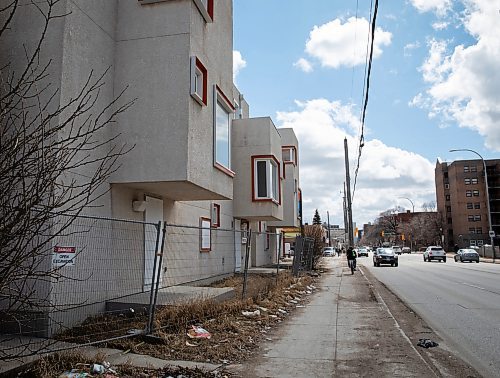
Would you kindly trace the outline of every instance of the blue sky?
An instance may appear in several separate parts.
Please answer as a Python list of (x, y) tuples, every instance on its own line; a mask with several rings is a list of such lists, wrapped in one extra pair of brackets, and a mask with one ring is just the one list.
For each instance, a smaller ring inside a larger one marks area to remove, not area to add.
[[(399, 205), (411, 210), (411, 203), (402, 197), (410, 198), (415, 203), (415, 211), (421, 211), (424, 203), (435, 201), (434, 168), (437, 159), (448, 161), (476, 158), (472, 153), (448, 153), (451, 148), (468, 148), (479, 152), (485, 159), (500, 158), (500, 13), (500, 0), (394, 0), (380, 1), (374, 42), (375, 46), (365, 127), (365, 145), (362, 152), (353, 203), (353, 220), (360, 225), (374, 220), (380, 212)], [(344, 169), (343, 140), (348, 139), (352, 186), (356, 166), (363, 95), (366, 50), (370, 18), (370, 0), (287, 0), (234, 0), (234, 50), (235, 82), (249, 103), (251, 117), (270, 116), (277, 127), (293, 127), (299, 139), (300, 178), (304, 199), (304, 221), (310, 223), (316, 207), (325, 221), (327, 209), (330, 214), (330, 223), (343, 224), (341, 192), (345, 176)]]

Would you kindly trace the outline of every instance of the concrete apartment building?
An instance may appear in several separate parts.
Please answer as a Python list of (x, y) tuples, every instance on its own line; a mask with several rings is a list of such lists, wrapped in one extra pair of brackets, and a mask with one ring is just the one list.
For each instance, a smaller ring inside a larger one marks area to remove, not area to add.
[[(453, 250), (454, 244), (460, 247), (481, 246), (492, 243), (489, 233), (490, 229), (488, 219), (487, 192), (488, 190), (491, 217), (492, 229), (498, 237), (500, 230), (500, 159), (485, 160), (488, 185), (486, 189), (483, 161), (475, 158), (475, 160), (462, 160), (449, 163), (436, 161), (435, 174), (437, 209), (442, 221), (442, 228), (444, 240), (444, 247), (448, 250)], [(497, 237), (494, 245), (498, 245)]]
[[(240, 230), (251, 230), (257, 233), (252, 240), (251, 266), (259, 266), (275, 262), (281, 228), (300, 226), (298, 141), (292, 129), (277, 129), (269, 117), (250, 118), (248, 104), (233, 83), (233, 17), (232, 0), (124, 0), (116, 1), (62, 0), (54, 11), (67, 16), (52, 21), (40, 56), (43, 62), (52, 61), (49, 70), (51, 84), (60, 88), (52, 107), (63, 105), (82, 87), (91, 72), (100, 73), (108, 71), (96, 106), (105, 107), (126, 87), (125, 98), (137, 98), (130, 111), (118, 115), (117, 122), (106, 132), (121, 134), (116, 142), (135, 147), (120, 160), (122, 168), (112, 174), (97, 208), (90, 209), (85, 213), (104, 217), (152, 222), (165, 221), (169, 224), (227, 230), (233, 239), (227, 243), (216, 243), (213, 239), (223, 234), (213, 232), (206, 249), (203, 245), (203, 236), (188, 246), (181, 241), (174, 246), (167, 236), (165, 268), (160, 279), (163, 286), (210, 281), (240, 270), (243, 260)], [(79, 270), (71, 278), (83, 279), (90, 270), (96, 281), (80, 283), (86, 288), (73, 290), (72, 303), (79, 302), (82, 292), (95, 292), (97, 304), (79, 312), (74, 320), (80, 320), (90, 313), (103, 311), (102, 303), (110, 298), (147, 290), (153, 276), (154, 248), (144, 239), (141, 263), (137, 266), (143, 272), (138, 282), (129, 282), (127, 256), (137, 259), (137, 250), (127, 250), (125, 242), (107, 245), (107, 260), (96, 263), (99, 254), (88, 245), (85, 253), (78, 257)], [(39, 13), (31, 4), (23, 4), (16, 13), (12, 29), (0, 51), (0, 61), (23, 65), (23, 43), (29, 49), (35, 42), (42, 24)], [(69, 291), (62, 281), (44, 289), (55, 294)]]

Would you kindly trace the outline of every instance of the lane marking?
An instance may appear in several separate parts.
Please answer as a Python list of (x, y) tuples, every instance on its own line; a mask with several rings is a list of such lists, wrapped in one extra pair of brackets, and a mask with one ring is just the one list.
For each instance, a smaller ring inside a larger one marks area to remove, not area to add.
[(470, 284), (468, 284), (464, 282), (461, 283), (461, 284), (471, 287), (486, 291), (490, 291), (482, 287)]

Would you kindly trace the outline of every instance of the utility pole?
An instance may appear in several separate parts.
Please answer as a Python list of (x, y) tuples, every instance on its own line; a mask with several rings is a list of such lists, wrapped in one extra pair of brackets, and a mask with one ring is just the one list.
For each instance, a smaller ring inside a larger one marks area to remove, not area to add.
[(354, 247), (354, 237), (353, 233), (352, 210), (350, 183), (349, 163), (348, 152), (347, 138), (344, 139), (345, 162), (346, 181), (347, 193), (347, 213), (349, 229), (349, 246)]
[(343, 205), (344, 225), (344, 231), (345, 229), (344, 236), (344, 244), (346, 244), (348, 239), (347, 236), (349, 232), (347, 219), (347, 215), (346, 196), (346, 189), (345, 182), (344, 182), (343, 201)]
[(331, 247), (331, 233), (330, 228), (329, 215), (329, 211), (327, 211), (327, 218), (328, 234), (328, 246)]

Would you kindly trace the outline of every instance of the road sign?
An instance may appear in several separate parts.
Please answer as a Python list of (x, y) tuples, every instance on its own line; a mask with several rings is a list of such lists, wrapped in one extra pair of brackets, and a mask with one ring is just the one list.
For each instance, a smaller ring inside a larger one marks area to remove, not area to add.
[(495, 237), (495, 231), (491, 230), (489, 232), (490, 239), (491, 238)]

